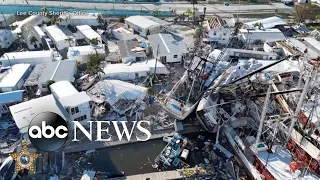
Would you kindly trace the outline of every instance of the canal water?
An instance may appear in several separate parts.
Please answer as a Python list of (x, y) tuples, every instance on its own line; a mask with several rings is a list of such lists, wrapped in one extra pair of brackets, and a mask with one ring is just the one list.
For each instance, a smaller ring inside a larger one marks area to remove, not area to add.
[[(156, 172), (157, 170), (152, 167), (155, 159), (160, 153), (167, 144), (161, 139), (154, 139), (146, 142), (142, 142), (125, 145), (102, 149), (98, 150), (98, 153), (95, 158), (91, 161), (93, 169), (97, 171), (103, 171), (112, 173), (116, 173), (125, 172), (126, 175), (132, 175), (146, 173)], [(204, 157), (194, 152), (191, 152), (188, 158), (185, 162), (189, 164), (192, 167), (201, 163), (204, 163)], [(199, 134), (197, 133), (192, 133), (190, 134), (184, 135), (189, 138), (196, 139)], [(200, 133), (210, 139), (215, 137), (210, 138), (211, 134), (207, 133)]]

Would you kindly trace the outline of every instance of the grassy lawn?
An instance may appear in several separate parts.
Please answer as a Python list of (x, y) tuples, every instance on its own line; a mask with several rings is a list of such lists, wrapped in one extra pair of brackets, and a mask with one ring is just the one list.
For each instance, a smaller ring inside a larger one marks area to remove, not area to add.
[[(266, 18), (274, 16), (277, 16), (284, 19), (290, 19), (290, 16), (292, 15), (285, 13), (272, 14), (268, 13), (265, 13), (261, 14), (239, 14), (239, 17), (242, 18)], [(235, 17), (237, 16), (235, 15), (234, 15)]]

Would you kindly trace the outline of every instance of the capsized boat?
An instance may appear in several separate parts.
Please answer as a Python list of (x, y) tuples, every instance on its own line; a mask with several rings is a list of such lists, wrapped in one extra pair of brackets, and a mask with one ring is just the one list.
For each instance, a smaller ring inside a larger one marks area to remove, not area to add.
[(209, 61), (205, 58), (202, 58), (195, 56), (189, 68), (185, 72), (181, 78), (167, 95), (164, 101), (162, 104), (165, 110), (167, 111), (179, 120), (183, 120), (195, 110), (200, 100), (203, 95), (212, 84), (216, 78), (228, 68), (232, 62), (221, 61), (221, 58), (225, 52), (226, 51), (222, 51), (220, 56), (214, 61)]

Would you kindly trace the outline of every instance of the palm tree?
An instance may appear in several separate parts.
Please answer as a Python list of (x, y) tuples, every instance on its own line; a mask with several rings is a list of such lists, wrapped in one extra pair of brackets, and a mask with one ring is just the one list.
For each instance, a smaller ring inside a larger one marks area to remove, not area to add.
[(100, 72), (104, 73), (102, 68), (100, 67), (101, 61), (102, 60), (98, 53), (93, 53), (89, 55), (89, 60), (88, 58), (86, 73), (90, 75), (94, 75), (99, 73)]
[(188, 20), (189, 22), (191, 17), (192, 19), (193, 13), (188, 7), (185, 12), (188, 16)]
[(46, 7), (42, 7), (44, 8), (41, 8), (41, 13), (42, 11), (45, 15), (46, 17), (47, 15), (48, 9)]
[(96, 39), (98, 38), (94, 38), (90, 40), (89, 39), (90, 44), (94, 45), (98, 45), (100, 41), (101, 40)]
[(153, 9), (152, 15), (157, 17), (160, 16), (161, 12), (159, 8), (154, 8), (156, 9)]
[(97, 20), (101, 27), (102, 26), (103, 26), (105, 21), (104, 20), (101, 14), (98, 14), (97, 16)]
[(38, 42), (37, 38), (34, 36), (32, 36), (30, 40), (30, 43), (34, 45), (38, 45), (36, 43)]
[(65, 39), (66, 40), (64, 41), (69, 43), (69, 47), (72, 47), (71, 43), (75, 42), (74, 41), (73, 38), (69, 37)]
[(52, 25), (56, 24), (57, 20), (58, 19), (54, 16), (52, 16), (50, 20), (50, 21)]

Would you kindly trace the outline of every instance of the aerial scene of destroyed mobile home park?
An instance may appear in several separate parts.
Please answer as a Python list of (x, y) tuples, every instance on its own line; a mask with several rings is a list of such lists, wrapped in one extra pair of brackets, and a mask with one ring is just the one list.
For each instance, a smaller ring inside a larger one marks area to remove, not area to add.
[[(234, 0), (227, 2), (218, 0), (49, 0), (2, 0), (0, 4), (0, 180), (176, 180), (320, 180), (320, 1), (300, 0)], [(53, 151), (40, 150), (29, 130), (33, 121), (43, 110), (59, 114), (67, 126), (65, 143)]]

